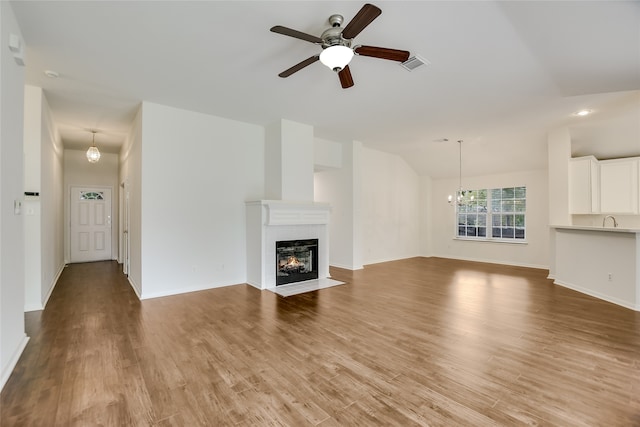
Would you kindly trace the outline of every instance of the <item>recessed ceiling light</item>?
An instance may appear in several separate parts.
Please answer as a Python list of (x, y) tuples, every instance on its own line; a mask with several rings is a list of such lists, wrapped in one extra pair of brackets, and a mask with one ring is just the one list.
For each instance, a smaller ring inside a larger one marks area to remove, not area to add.
[(588, 115), (591, 114), (592, 111), (587, 109), (584, 109), (574, 113), (575, 116), (578, 116), (583, 117)]
[(56, 72), (51, 70), (45, 70), (44, 73), (47, 77), (51, 78), (55, 78), (59, 77), (59, 73)]

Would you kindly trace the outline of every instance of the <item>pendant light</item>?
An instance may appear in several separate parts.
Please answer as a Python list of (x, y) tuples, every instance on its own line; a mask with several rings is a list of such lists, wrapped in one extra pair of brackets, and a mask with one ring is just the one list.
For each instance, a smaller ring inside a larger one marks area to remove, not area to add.
[(90, 148), (88, 149), (86, 153), (87, 159), (90, 163), (94, 163), (98, 162), (101, 156), (101, 155), (98, 149), (95, 144), (95, 135), (97, 131), (95, 130), (91, 130), (91, 131), (93, 135), (92, 144)]
[[(474, 197), (471, 191), (463, 190), (462, 181), (462, 144), (463, 140), (458, 140), (459, 148), (459, 186), (458, 190), (456, 194), (456, 202), (458, 206), (464, 206), (474, 201)], [(449, 194), (448, 199), (448, 203), (452, 204), (453, 200), (453, 196)]]

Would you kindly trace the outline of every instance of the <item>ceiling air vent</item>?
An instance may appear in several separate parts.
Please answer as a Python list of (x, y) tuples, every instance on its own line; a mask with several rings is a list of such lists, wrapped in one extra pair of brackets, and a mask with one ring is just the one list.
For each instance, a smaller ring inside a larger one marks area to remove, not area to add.
[(425, 59), (417, 55), (413, 56), (412, 56), (406, 61), (401, 63), (400, 65), (404, 68), (409, 71), (412, 71), (424, 65), (428, 65), (431, 63)]

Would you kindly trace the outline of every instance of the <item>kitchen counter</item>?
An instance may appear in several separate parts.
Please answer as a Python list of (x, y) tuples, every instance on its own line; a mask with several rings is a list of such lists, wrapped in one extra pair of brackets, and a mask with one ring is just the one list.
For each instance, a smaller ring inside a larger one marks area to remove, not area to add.
[(640, 230), (609, 227), (569, 226), (551, 226), (550, 240), (551, 244), (551, 255), (549, 276), (557, 284), (640, 312)]
[(551, 225), (550, 227), (553, 229), (576, 230), (586, 231), (607, 232), (632, 233), (640, 233), (640, 229), (633, 229), (617, 227), (610, 227), (612, 226), (604, 227), (589, 226), (559, 225)]

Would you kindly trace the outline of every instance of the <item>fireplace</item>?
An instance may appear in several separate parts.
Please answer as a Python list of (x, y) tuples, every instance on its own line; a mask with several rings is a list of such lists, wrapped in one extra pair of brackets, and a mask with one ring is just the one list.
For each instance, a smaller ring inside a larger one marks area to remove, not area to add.
[(318, 279), (318, 239), (309, 239), (305, 240), (276, 241), (276, 286), (309, 280)]
[(308, 276), (299, 280), (321, 280), (329, 277), (329, 233), (328, 229), (330, 209), (329, 205), (324, 203), (293, 202), (266, 200), (247, 202), (247, 283), (260, 289), (274, 289), (285, 282), (280, 282), (281, 277), (277, 271), (276, 265), (278, 265), (277, 242), (307, 242), (312, 239), (316, 242), (313, 256), (305, 264), (305, 269), (309, 266), (316, 271), (316, 277)]

